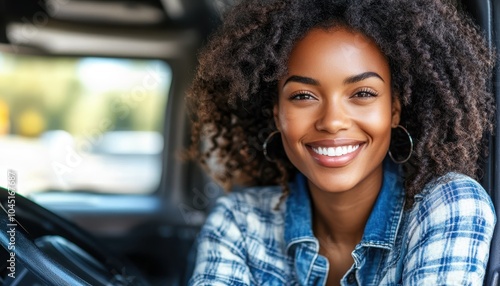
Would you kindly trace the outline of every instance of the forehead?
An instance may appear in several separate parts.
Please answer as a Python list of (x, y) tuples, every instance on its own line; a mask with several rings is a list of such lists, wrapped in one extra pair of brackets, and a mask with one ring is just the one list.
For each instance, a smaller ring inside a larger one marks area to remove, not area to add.
[(368, 71), (376, 72), (381, 74), (385, 77), (390, 78), (389, 64), (385, 56), (378, 47), (375, 42), (361, 33), (348, 30), (344, 28), (324, 29), (317, 28), (310, 31), (300, 40), (295, 45), (288, 60), (288, 68), (289, 74), (294, 74), (298, 72), (301, 74), (313, 75), (320, 72), (342, 71), (350, 75), (357, 74)]

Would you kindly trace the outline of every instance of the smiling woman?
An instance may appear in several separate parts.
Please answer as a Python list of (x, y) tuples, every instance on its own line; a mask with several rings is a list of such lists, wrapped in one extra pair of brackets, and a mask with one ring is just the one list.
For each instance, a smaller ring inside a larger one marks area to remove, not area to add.
[(311, 193), (316, 193), (317, 188), (331, 192), (343, 192), (356, 187), (361, 190), (376, 189), (375, 194), (379, 191), (383, 167), (380, 163), (386, 155), (390, 140), (391, 127), (395, 128), (399, 123), (400, 111), (399, 99), (392, 95), (390, 72), (387, 61), (376, 45), (372, 42), (360, 48), (355, 40), (359, 33), (350, 32), (345, 29), (324, 30), (317, 29), (310, 32), (295, 46), (290, 55), (288, 63), (288, 78), (280, 83), (278, 103), (274, 107), (274, 114), (277, 128), (281, 133), (284, 148), (292, 164), (310, 180)]
[[(485, 81), (491, 74), (493, 58), (476, 28), (447, 1), (417, 0), (412, 2), (384, 0), (362, 1), (274, 1), (248, 0), (240, 3), (227, 14), (223, 26), (201, 54), (199, 69), (189, 96), (194, 118), (192, 156), (200, 159), (214, 177), (228, 187), (235, 183), (253, 186), (221, 198), (199, 235), (197, 263), (191, 285), (482, 285), (488, 260), (488, 252), (496, 220), (491, 200), (483, 188), (475, 181), (480, 155), (486, 148), (483, 134), (492, 130), (493, 100)], [(199, 150), (199, 144), (211, 141), (210, 148)]]
[[(398, 126), (400, 115), (400, 106), (399, 99), (392, 95), (389, 65), (383, 54), (372, 41), (360, 48), (355, 41), (356, 36), (363, 37), (358, 33), (349, 31), (344, 28), (329, 29), (314, 29), (295, 45), (288, 60), (288, 74), (292, 75), (280, 84), (278, 102), (274, 107), (274, 113), (277, 129), (281, 132), (283, 145), (289, 160), (308, 180), (309, 194), (315, 203), (314, 216), (315, 235), (320, 239), (342, 242), (345, 246), (339, 247), (333, 255), (326, 255), (336, 246), (333, 242), (329, 245), (320, 244), (320, 253), (328, 257), (330, 265), (337, 265), (329, 271), (329, 281), (339, 281), (353, 263), (351, 252), (362, 238), (364, 226), (381, 187), (383, 176), (382, 162), (389, 148), (391, 128)], [(346, 208), (352, 208), (349, 212), (350, 219), (343, 221), (339, 220)]]

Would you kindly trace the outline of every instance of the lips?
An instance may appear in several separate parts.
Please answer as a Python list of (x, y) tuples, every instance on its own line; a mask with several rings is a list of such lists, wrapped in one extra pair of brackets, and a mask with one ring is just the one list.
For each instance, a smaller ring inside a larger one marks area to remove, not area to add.
[(355, 140), (347, 139), (336, 139), (334, 140), (323, 140), (310, 143), (306, 145), (307, 149), (317, 163), (325, 167), (342, 167), (347, 165), (356, 158), (359, 153), (360, 153), (365, 142)]

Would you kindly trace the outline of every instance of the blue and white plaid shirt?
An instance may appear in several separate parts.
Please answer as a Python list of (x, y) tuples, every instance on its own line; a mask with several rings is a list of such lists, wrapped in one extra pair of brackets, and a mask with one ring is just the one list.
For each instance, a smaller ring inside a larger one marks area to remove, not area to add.
[[(415, 203), (411, 209), (405, 211), (403, 187), (395, 168), (386, 163), (383, 185), (365, 228), (363, 238), (352, 253), (355, 263), (341, 280), (341, 285), (482, 285), (489, 254), (489, 248), (496, 219), (490, 198), (478, 183), (467, 176), (451, 173), (425, 188), (415, 199)], [(325, 285), (329, 266), (328, 260), (319, 253), (319, 241), (313, 236), (310, 199), (303, 175), (298, 175), (291, 187), (291, 193), (280, 210), (274, 210), (281, 194), (280, 187), (269, 187), (251, 188), (220, 198), (199, 235), (197, 261), (190, 285)]]

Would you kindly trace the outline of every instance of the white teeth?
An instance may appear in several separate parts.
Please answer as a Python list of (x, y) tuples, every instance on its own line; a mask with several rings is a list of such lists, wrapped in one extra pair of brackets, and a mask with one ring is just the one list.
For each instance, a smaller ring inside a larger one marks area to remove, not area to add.
[(335, 154), (342, 154), (342, 147), (338, 146), (340, 147), (336, 147), (335, 152)]
[(321, 155), (333, 157), (341, 156), (356, 151), (359, 147), (359, 145), (347, 145), (349, 146), (329, 147), (322, 147), (312, 148), (313, 151), (318, 154)]
[(334, 148), (328, 148), (328, 153), (325, 155), (330, 156), (334, 156), (335, 155), (335, 151)]

